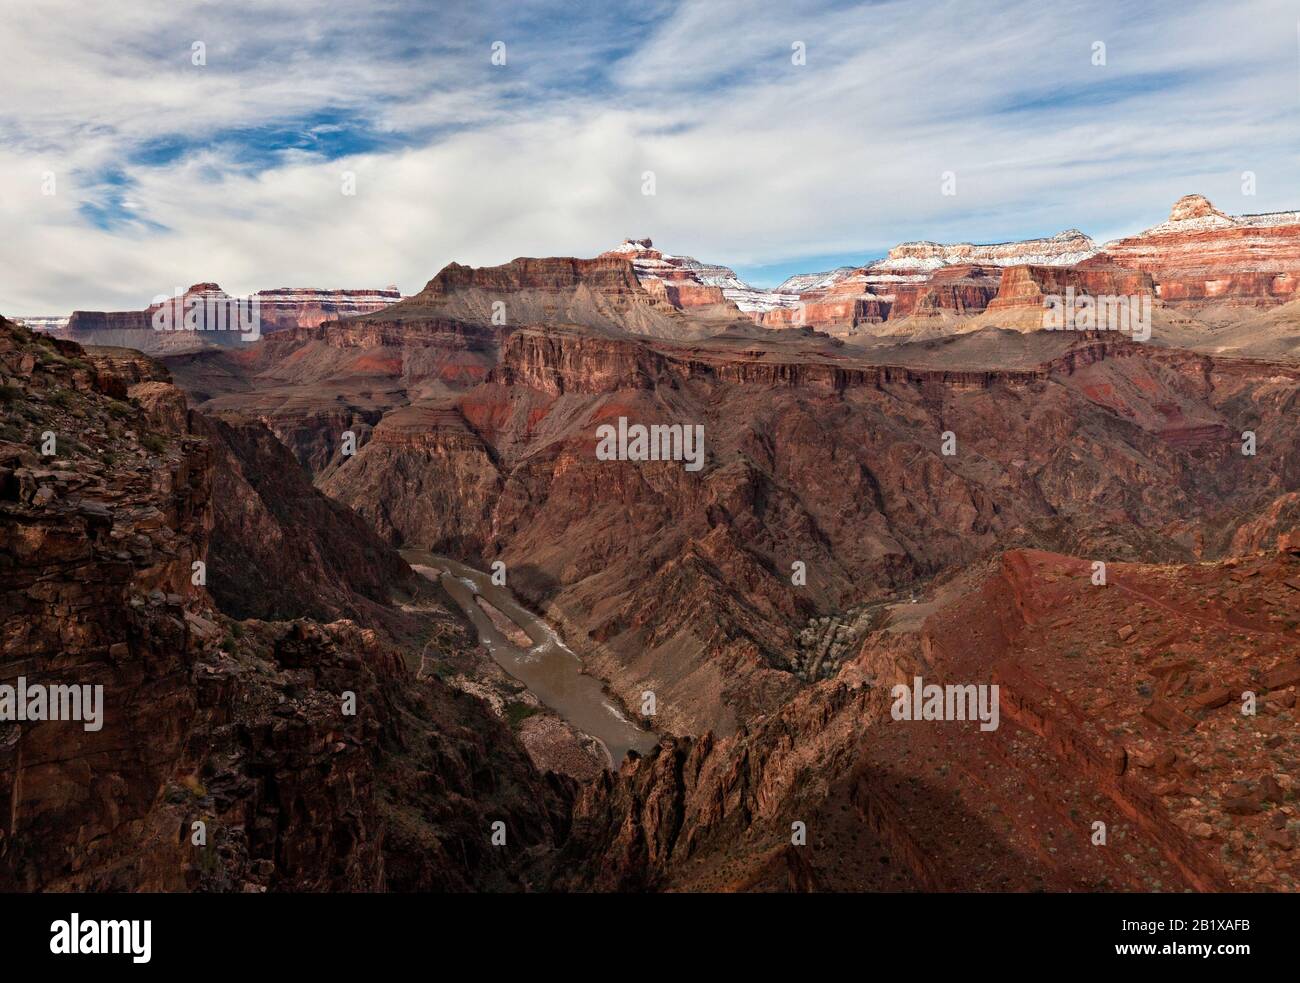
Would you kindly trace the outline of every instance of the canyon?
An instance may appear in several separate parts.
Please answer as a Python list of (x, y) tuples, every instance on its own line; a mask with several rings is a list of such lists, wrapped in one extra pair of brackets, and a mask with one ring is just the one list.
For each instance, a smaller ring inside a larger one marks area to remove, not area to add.
[[(5, 609), (0, 676), (104, 683), (108, 724), (100, 735), (46, 724), (0, 723), (0, 885), (12, 890), (1085, 891), (1295, 891), (1300, 874), (1300, 730), (1300, 330), (1285, 283), (1300, 263), (1300, 217), (1228, 215), (1189, 195), (1161, 226), (1100, 247), (1081, 232), (993, 245), (904, 242), (879, 261), (791, 278), (773, 292), (747, 286), (733, 271), (631, 240), (597, 257), (520, 258), (491, 268), (449, 264), (408, 297), (284, 298), (276, 330), (241, 345), (120, 347), (140, 315), (73, 318), (67, 338), (0, 323), (0, 568)], [(1148, 343), (1105, 331), (1042, 331), (1044, 298), (1062, 292), (1149, 297), (1156, 313)], [(914, 679), (999, 687), (1001, 722), (895, 720), (890, 689)], [(620, 422), (703, 428), (702, 468), (667, 460), (605, 460), (597, 451), (601, 426)], [(635, 727), (608, 764), (582, 715), (605, 707)], [(520, 661), (572, 651), (584, 675), (547, 676)], [(204, 822), (211, 848), (193, 846), (193, 822)], [(580, 704), (557, 687), (578, 677)], [(480, 572), (501, 569), (508, 591)]]

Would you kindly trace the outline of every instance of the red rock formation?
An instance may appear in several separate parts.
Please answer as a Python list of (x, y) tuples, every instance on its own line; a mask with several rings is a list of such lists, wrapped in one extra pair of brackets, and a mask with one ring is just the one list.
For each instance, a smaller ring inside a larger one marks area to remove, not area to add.
[(1176, 202), (1169, 220), (1136, 236), (1107, 243), (1103, 250), (1114, 264), (1151, 273), (1156, 283), (1157, 293), (1163, 303), (1175, 305), (1222, 301), (1251, 306), (1264, 306), (1283, 303), (1296, 298), (1296, 286), (1300, 279), (1300, 212), (1231, 216), (1220, 211), (1201, 195), (1188, 195)]
[(662, 294), (675, 306), (682, 308), (696, 308), (720, 305), (734, 305), (739, 310), (756, 317), (766, 311), (791, 305), (797, 298), (779, 291), (758, 290), (741, 281), (735, 272), (727, 267), (702, 263), (691, 257), (671, 255), (655, 248), (650, 238), (626, 240), (616, 248), (600, 255), (630, 259), (641, 284), (654, 295)]
[(989, 312), (1021, 308), (1043, 309), (1045, 298), (1051, 295), (1062, 297), (1067, 291), (1094, 296), (1135, 297), (1155, 295), (1151, 274), (1097, 262), (1095, 258), (1077, 267), (1013, 266), (1004, 270), (997, 294), (987, 305)]
[[(437, 406), (436, 416), (371, 443), (321, 482), (325, 491), (353, 506), (394, 541), (461, 550), (472, 559), (502, 558), (521, 573), (511, 585), (588, 644), (591, 663), (631, 703), (651, 679), (683, 679), (659, 694), (665, 722), (684, 733), (719, 727), (774, 706), (787, 692), (775, 670), (792, 670), (794, 635), (811, 615), (972, 560), (1010, 536), (1101, 545), (1173, 558), (1224, 548), (1232, 527), (1281, 492), (1294, 449), (1294, 425), (1263, 408), (1296, 379), (1294, 369), (1215, 360), (1112, 338), (1065, 339), (1056, 356), (1005, 370), (882, 363), (834, 349), (807, 349), (597, 337), (577, 330), (525, 328), (512, 333), (488, 382)], [(707, 464), (695, 477), (675, 463), (597, 462), (594, 428), (621, 418), (649, 423), (699, 423), (706, 428)], [(1232, 436), (1245, 427), (1247, 405), (1269, 420), (1267, 441), (1282, 454), (1281, 470), (1244, 468)], [(796, 558), (820, 570), (818, 588), (792, 594), (783, 573)], [(1186, 524), (1170, 526), (1171, 514), (1223, 530), (1213, 542), (1194, 543)], [(939, 435), (949, 429), (965, 443), (955, 460), (939, 455)]]
[[(1300, 670), (1282, 648), (1296, 635), (1285, 582), (1298, 562), (1267, 559), (1186, 568), (1112, 564), (1109, 587), (1093, 586), (1089, 561), (1038, 551), (1011, 551), (977, 572), (939, 587), (932, 615), (914, 619), (910, 605), (895, 605), (833, 678), (805, 689), (780, 709), (731, 737), (665, 741), (650, 756), (625, 763), (620, 775), (584, 788), (576, 804), (571, 841), (563, 848), (559, 886), (606, 889), (739, 890), (927, 890), (932, 891), (1295, 890), (1300, 879), (1292, 836), (1268, 837), (1265, 830), (1283, 827), (1297, 793), (1289, 711)], [(892, 686), (915, 678), (999, 686), (1000, 724), (987, 732), (970, 722), (896, 720), (891, 713)], [(1265, 696), (1257, 727), (1235, 724), (1236, 705), (1214, 695), (1226, 679), (1229, 693), (1252, 686)], [(1147, 713), (1158, 704), (1187, 719), (1189, 730), (1167, 730)], [(808, 842), (791, 846), (792, 822), (802, 823)], [(1208, 588), (1224, 599), (1222, 606), (1201, 603)], [(1096, 822), (1105, 824), (1106, 847), (1095, 844)], [(1254, 597), (1251, 617), (1238, 616), (1248, 597)]]
[(303, 327), (314, 327), (323, 323), (380, 311), (401, 300), (401, 294), (394, 286), (380, 290), (294, 288), (279, 288), (259, 291), (253, 295), (258, 302), (262, 321), (262, 333), (267, 334)]
[(1004, 274), (1002, 269), (973, 265), (959, 265), (940, 268), (921, 284), (898, 284), (894, 289), (894, 301), (890, 309), (890, 317), (919, 316), (933, 316), (945, 311), (960, 315), (978, 313), (984, 310), (998, 293), (999, 285)]
[[(360, 320), (390, 323), (403, 323), (439, 318), (509, 329), (525, 324), (554, 323), (579, 325), (597, 330), (674, 337), (700, 337), (722, 329), (719, 323), (742, 317), (731, 305), (703, 307), (682, 303), (684, 289), (689, 295), (695, 288), (691, 279), (655, 284), (653, 292), (641, 284), (631, 261), (622, 255), (608, 253), (594, 259), (559, 257), (540, 259), (520, 258), (497, 267), (473, 268), (454, 263), (441, 270), (422, 291), (387, 310)], [(682, 308), (690, 308), (698, 317), (687, 317)], [(694, 296), (694, 300), (707, 299), (711, 293)]]

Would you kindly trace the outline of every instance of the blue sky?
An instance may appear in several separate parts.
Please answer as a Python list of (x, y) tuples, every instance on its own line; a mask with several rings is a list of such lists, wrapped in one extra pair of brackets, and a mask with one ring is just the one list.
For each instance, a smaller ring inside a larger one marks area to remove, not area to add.
[[(216, 281), (235, 293), (280, 286), (419, 288), (448, 261), (495, 265), (519, 255), (593, 255), (629, 236), (651, 236), (665, 250), (731, 266), (759, 286), (792, 274), (862, 263), (904, 240), (999, 241), (1080, 228), (1100, 241), (1156, 224), (1180, 195), (1199, 191), (1230, 213), (1300, 208), (1300, 5), (1267, 0), (1230, 4), (985, 2), (764, 3), (422, 3), (388, 0), (363, 7), (306, 0), (105, 4), (53, 0), (40, 6), (8, 2), (0, 56), (7, 68), (0, 118), (0, 206), (7, 232), (0, 244), (0, 313), (65, 313), (74, 308), (133, 308), (191, 282)], [(955, 174), (956, 195), (941, 193), (944, 173)], [(1245, 171), (1255, 174), (1255, 195), (1242, 194)], [(495, 42), (505, 44), (505, 64), (492, 63)], [(654, 173), (654, 195), (643, 194), (645, 172)], [(194, 43), (204, 45), (205, 64), (194, 64)]]

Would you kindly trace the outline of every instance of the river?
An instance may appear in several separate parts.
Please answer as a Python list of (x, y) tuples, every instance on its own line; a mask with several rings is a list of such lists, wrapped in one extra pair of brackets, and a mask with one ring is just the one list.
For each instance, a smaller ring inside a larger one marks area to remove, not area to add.
[[(571, 726), (601, 741), (616, 765), (628, 750), (646, 753), (656, 745), (658, 736), (633, 724), (603, 691), (601, 681), (582, 672), (582, 660), (568, 647), (553, 628), (519, 603), (508, 589), (492, 584), (490, 575), (444, 556), (419, 549), (402, 549), (400, 553), (408, 563), (445, 569), (439, 581), (474, 625), (483, 646), (504, 670), (527, 686), (540, 701), (563, 717)], [(523, 632), (532, 643), (527, 649), (510, 641), (475, 600), (476, 595), (483, 597)]]

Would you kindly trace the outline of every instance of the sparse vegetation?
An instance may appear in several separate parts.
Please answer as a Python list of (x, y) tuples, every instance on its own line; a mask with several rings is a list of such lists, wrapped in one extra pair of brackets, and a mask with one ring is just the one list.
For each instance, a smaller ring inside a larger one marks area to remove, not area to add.
[(506, 718), (512, 729), (518, 729), (523, 721), (539, 712), (537, 707), (523, 702), (515, 701), (508, 704), (505, 708)]

